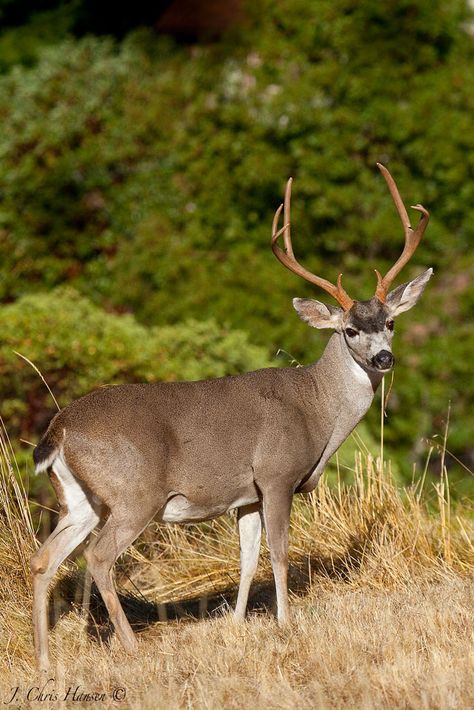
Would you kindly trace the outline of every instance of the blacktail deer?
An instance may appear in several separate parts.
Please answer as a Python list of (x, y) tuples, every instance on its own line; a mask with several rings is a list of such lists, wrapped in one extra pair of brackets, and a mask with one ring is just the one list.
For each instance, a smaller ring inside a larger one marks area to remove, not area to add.
[[(379, 164), (403, 225), (406, 242), (401, 256), (383, 278), (377, 271), (376, 295), (367, 301), (352, 301), (337, 277), (337, 286), (309, 272), (295, 260), (290, 233), (291, 179), (287, 184), (284, 202), (274, 215), (271, 245), (275, 255), (284, 266), (334, 297), (340, 308), (314, 300), (295, 298), (293, 304), (300, 317), (313, 327), (335, 330), (318, 362), (302, 368), (269, 368), (240, 375), (204, 381), (121, 385), (101, 388), (72, 403), (56, 415), (33, 453), (37, 472), (48, 470), (61, 507), (57, 527), (30, 560), (33, 577), (33, 618), (36, 656), (40, 668), (48, 665), (47, 593), (50, 581), (64, 559), (89, 535), (99, 522), (98, 507), (103, 505), (109, 514), (97, 536), (90, 540), (85, 552), (88, 567), (104, 601), (119, 638), (126, 650), (134, 654), (137, 641), (120, 603), (113, 581), (113, 565), (155, 516), (161, 522), (186, 523), (208, 520), (237, 508), (240, 543), (241, 570), (235, 617), (244, 619), (250, 585), (257, 566), (263, 522), (266, 530), (276, 588), (278, 621), (285, 624), (289, 617), (287, 578), (290, 511), (294, 494), (314, 490), (327, 462), (365, 414), (384, 375), (394, 366), (391, 344), (395, 317), (415, 305), (432, 274), (432, 269), (389, 292), (389, 286), (414, 253), (429, 221), (429, 212), (419, 204), (413, 207), (422, 214), (417, 227), (413, 229), (393, 178), (385, 167)], [(278, 230), (279, 216), (284, 207), (284, 226)], [(284, 242), (284, 250), (277, 243), (281, 236)]]

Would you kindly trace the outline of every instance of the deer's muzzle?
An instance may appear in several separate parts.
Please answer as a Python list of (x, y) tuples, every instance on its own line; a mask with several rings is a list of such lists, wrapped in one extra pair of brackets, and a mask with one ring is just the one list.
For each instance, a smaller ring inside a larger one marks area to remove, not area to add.
[(372, 364), (376, 369), (383, 370), (388, 370), (392, 368), (395, 362), (394, 356), (390, 351), (386, 350), (382, 350), (372, 358)]

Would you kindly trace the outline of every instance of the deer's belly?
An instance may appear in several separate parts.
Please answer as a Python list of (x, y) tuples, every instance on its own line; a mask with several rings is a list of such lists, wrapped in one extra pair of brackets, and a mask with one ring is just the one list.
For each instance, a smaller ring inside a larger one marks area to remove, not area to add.
[(221, 515), (232, 509), (257, 502), (258, 496), (256, 490), (250, 490), (229, 501), (216, 502), (209, 504), (193, 502), (184, 495), (178, 494), (172, 496), (158, 514), (157, 519), (163, 522), (172, 523), (189, 523), (212, 519)]

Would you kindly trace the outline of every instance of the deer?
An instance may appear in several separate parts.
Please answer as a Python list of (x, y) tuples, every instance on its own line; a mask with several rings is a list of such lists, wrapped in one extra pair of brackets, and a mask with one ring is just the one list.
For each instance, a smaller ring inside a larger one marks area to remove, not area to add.
[[(431, 268), (409, 282), (389, 290), (395, 278), (412, 257), (427, 227), (430, 213), (419, 203), (412, 208), (422, 214), (414, 229), (395, 182), (387, 168), (377, 163), (385, 180), (403, 226), (405, 241), (403, 252), (383, 278), (378, 271), (375, 295), (368, 301), (353, 300), (343, 288), (340, 273), (335, 284), (306, 270), (296, 259), (292, 248), (290, 211), (292, 179), (288, 179), (283, 204), (278, 207), (272, 223), (271, 249), (283, 266), (333, 297), (338, 306), (307, 298), (294, 298), (293, 305), (301, 319), (313, 328), (333, 330), (320, 360), (307, 366), (267, 368), (238, 375), (198, 381), (120, 384), (102, 387), (72, 402), (55, 415), (33, 453), (36, 474), (47, 470), (60, 505), (57, 526), (31, 558), (35, 655), (40, 669), (48, 669), (48, 587), (60, 564), (99, 526), (101, 508), (108, 513), (97, 535), (90, 537), (84, 553), (87, 566), (106, 607), (117, 636), (127, 653), (137, 654), (138, 642), (118, 599), (113, 571), (116, 560), (134, 541), (151, 521), (187, 524), (212, 519), (236, 509), (240, 548), (240, 578), (234, 617), (238, 622), (245, 618), (250, 586), (258, 565), (262, 526), (266, 533), (276, 591), (277, 623), (287, 625), (290, 617), (288, 594), (288, 538), (293, 495), (313, 491), (328, 461), (367, 412), (383, 376), (395, 366), (392, 345), (395, 317), (415, 306), (433, 272)], [(283, 210), (283, 227), (278, 227)]]

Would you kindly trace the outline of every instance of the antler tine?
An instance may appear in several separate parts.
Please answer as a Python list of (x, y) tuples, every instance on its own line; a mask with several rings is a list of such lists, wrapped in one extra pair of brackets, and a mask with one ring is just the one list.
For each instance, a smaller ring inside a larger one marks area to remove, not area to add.
[(401, 255), (383, 278), (376, 269), (377, 281), (376, 296), (382, 303), (385, 302), (389, 287), (398, 274), (411, 258), (416, 250), (427, 226), (429, 219), (429, 212), (420, 203), (411, 207), (420, 212), (421, 217), (416, 229), (412, 228), (406, 209), (395, 182), (389, 171), (383, 164), (376, 163), (381, 172), (386, 182), (402, 223), (405, 235), (405, 243), (403, 251)]
[[(337, 287), (327, 280), (313, 274), (306, 269), (298, 262), (294, 256), (291, 239), (291, 222), (290, 215), (292, 178), (289, 178), (285, 192), (284, 204), (280, 205), (275, 213), (272, 226), (272, 238), (271, 243), (273, 252), (280, 262), (291, 271), (313, 284), (320, 287), (336, 299), (345, 311), (349, 310), (353, 304), (353, 300), (349, 296), (343, 288), (341, 282), (342, 274), (339, 274), (337, 281)], [(284, 224), (282, 228), (278, 230), (278, 226), (279, 220), (282, 210), (284, 210)], [(277, 242), (281, 235), (283, 235), (285, 250), (280, 247)]]
[(293, 179), (294, 178), (290, 177), (287, 182), (285, 191), (284, 204), (284, 224), (287, 226), (283, 233), (283, 237), (286, 250), (286, 252), (290, 257), (294, 258), (294, 256), (291, 239), (291, 221), (290, 217), (291, 203), (291, 192)]

